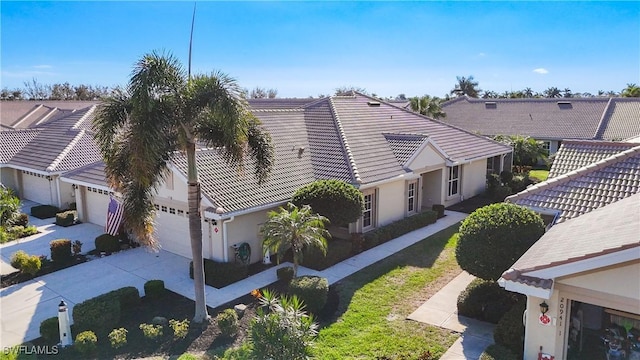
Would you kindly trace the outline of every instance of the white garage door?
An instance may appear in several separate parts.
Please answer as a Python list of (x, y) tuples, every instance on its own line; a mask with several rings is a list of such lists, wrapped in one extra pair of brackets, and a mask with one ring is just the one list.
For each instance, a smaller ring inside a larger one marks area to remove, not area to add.
[(85, 193), (85, 198), (87, 215), (86, 221), (97, 225), (104, 226), (106, 222), (106, 217), (108, 209), (110, 198), (107, 193), (108, 192), (89, 187)]
[(159, 206), (156, 213), (155, 228), (156, 235), (163, 249), (176, 254), (189, 258), (191, 258), (191, 251), (189, 235), (188, 219), (185, 212), (168, 206)]
[(22, 172), (22, 197), (35, 202), (46, 205), (58, 205), (52, 203), (52, 199), (50, 187), (50, 182), (45, 176), (28, 172)]

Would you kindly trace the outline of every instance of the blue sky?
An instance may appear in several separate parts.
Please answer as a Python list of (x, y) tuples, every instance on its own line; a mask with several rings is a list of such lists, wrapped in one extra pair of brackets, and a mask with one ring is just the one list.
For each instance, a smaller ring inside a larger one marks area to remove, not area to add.
[[(340, 86), (357, 86), (382, 96), (431, 94), (441, 97), (455, 86), (457, 76), (473, 75), (483, 89), (501, 92), (529, 87), (538, 92), (552, 86), (571, 89), (575, 92), (619, 91), (629, 83), (640, 83), (640, 2), (265, 2), (207, 2), (198, 2), (193, 44), (193, 72), (208, 72), (219, 69), (235, 77), (243, 87), (277, 88), (280, 97), (304, 97), (332, 93)], [(10, 88), (22, 87), (24, 82), (35, 78), (45, 84), (64, 82), (111, 86), (126, 84), (133, 63), (144, 53), (154, 50), (170, 51), (187, 63), (189, 31), (194, 2), (1, 2), (1, 86)]]

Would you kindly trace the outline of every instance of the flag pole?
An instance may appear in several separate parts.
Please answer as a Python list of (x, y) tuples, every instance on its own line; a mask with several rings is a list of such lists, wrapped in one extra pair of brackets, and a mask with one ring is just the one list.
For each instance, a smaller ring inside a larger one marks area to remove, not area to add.
[(194, 2), (194, 7), (193, 11), (191, 28), (189, 45), (188, 60), (188, 74), (189, 80), (191, 77), (191, 73), (192, 53), (192, 43), (194, 26), (196, 10), (196, 2)]

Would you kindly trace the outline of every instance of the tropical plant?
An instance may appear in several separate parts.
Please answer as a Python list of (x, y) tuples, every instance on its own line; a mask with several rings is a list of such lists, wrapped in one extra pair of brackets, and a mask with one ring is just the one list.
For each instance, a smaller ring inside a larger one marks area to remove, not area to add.
[(543, 91), (543, 95), (547, 98), (558, 98), (562, 96), (561, 91), (556, 87), (549, 87), (549, 88)]
[(18, 197), (14, 195), (12, 190), (1, 185), (0, 186), (0, 226), (9, 225), (13, 219), (17, 217), (20, 213), (20, 201)]
[(142, 330), (144, 337), (148, 339), (155, 340), (162, 336), (163, 336), (163, 327), (164, 326), (160, 325), (148, 324), (144, 323), (139, 325), (139, 329)]
[(327, 242), (326, 238), (331, 236), (325, 228), (325, 223), (329, 222), (326, 217), (312, 213), (310, 205), (304, 205), (301, 209), (292, 203), (288, 203), (286, 208), (280, 208), (279, 211), (270, 211), (268, 214), (268, 219), (260, 229), (260, 233), (264, 239), (263, 242), (263, 253), (269, 252), (277, 254), (278, 263), (281, 257), (290, 249), (293, 251), (293, 263), (294, 277), (297, 276), (298, 265), (302, 260), (304, 249), (309, 246), (319, 248), (326, 256)]
[(126, 89), (116, 89), (113, 95), (105, 99), (94, 120), (97, 140), (105, 162), (105, 172), (110, 186), (122, 195), (124, 209), (124, 225), (145, 246), (156, 249), (158, 245), (153, 235), (155, 209), (152, 200), (152, 196), (168, 171), (166, 164), (179, 151), (184, 154), (187, 163), (189, 230), (194, 266), (195, 308), (194, 322), (201, 322), (208, 318), (205, 297), (200, 200), (201, 196), (196, 163), (196, 147), (201, 144), (217, 149), (228, 164), (240, 167), (248, 156), (255, 161), (255, 174), (260, 184), (266, 179), (273, 163), (273, 149), (269, 135), (259, 128), (259, 122), (248, 110), (240, 88), (234, 79), (221, 72), (190, 77), (173, 55), (153, 52), (143, 56), (136, 64)]
[(446, 113), (441, 109), (442, 100), (438, 97), (432, 97), (428, 95), (425, 95), (421, 97), (413, 97), (409, 99), (410, 103), (410, 106), (413, 111), (432, 118), (437, 119), (446, 117)]
[(127, 336), (128, 330), (124, 328), (116, 328), (118, 329), (114, 329), (109, 333), (108, 338), (112, 347), (112, 348), (117, 349), (126, 345), (127, 343)]
[(538, 141), (530, 137), (517, 135), (508, 136), (502, 135), (496, 135), (493, 140), (501, 142), (510, 146), (513, 148), (513, 163), (517, 166), (532, 166), (537, 164), (540, 160), (547, 161), (548, 157), (548, 150), (545, 149), (542, 141)]
[(178, 339), (182, 339), (186, 337), (188, 333), (189, 329), (189, 320), (185, 319), (181, 321), (173, 319), (169, 320), (169, 327), (173, 330), (174, 338)]
[(451, 90), (450, 94), (454, 95), (461, 96), (465, 95), (473, 98), (477, 98), (479, 94), (482, 90), (478, 88), (478, 82), (474, 80), (473, 76), (464, 77), (456, 76), (457, 82), (455, 89)]
[(292, 198), (291, 202), (297, 206), (310, 205), (313, 211), (328, 218), (329, 222), (336, 226), (342, 226), (356, 221), (361, 217), (364, 207), (364, 200), (362, 192), (352, 185), (340, 180), (318, 180), (297, 190)]
[(629, 83), (626, 88), (622, 90), (621, 95), (623, 97), (640, 97), (640, 86), (639, 86), (634, 83)]

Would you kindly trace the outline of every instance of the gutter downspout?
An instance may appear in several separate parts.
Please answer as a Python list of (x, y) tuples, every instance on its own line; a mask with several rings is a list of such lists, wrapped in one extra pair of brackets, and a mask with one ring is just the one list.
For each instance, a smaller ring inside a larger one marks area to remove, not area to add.
[(234, 221), (235, 220), (235, 216), (233, 216), (227, 220), (223, 220), (222, 223), (222, 227), (223, 235), (222, 233), (223, 239), (223, 257), (225, 262), (228, 262), (228, 241), (227, 228), (227, 224)]

